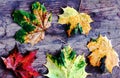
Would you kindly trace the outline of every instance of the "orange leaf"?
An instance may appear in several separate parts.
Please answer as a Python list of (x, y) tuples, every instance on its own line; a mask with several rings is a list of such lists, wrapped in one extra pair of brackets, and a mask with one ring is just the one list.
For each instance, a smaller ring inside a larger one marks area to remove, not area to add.
[(88, 56), (90, 62), (92, 66), (97, 66), (102, 68), (103, 71), (105, 69), (100, 66), (103, 64), (103, 61), (100, 61), (105, 57), (106, 57), (104, 62), (105, 66), (105, 67), (108, 71), (112, 73), (112, 70), (114, 66), (118, 66), (119, 60), (118, 54), (117, 53), (112, 47), (110, 40), (107, 39), (107, 37), (103, 37), (101, 34), (96, 40), (93, 40), (89, 42), (87, 46), (92, 53)]

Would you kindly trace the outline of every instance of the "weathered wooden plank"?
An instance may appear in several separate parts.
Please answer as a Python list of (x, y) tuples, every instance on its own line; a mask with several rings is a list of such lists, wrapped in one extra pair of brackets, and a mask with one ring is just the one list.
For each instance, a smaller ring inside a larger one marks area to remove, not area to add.
[[(118, 0), (74, 0), (37, 0), (35, 1), (39, 1), (45, 5), (49, 11), (52, 11), (53, 15), (53, 22), (51, 27), (46, 31), (46, 35), (44, 40), (41, 42), (40, 42), (33, 47), (32, 47), (28, 44), (20, 44), (15, 41), (13, 37), (13, 36), (18, 29), (20, 29), (20, 27), (16, 24), (13, 21), (11, 14), (15, 9), (22, 9), (26, 10), (30, 12), (30, 5), (36, 0), (0, 0), (0, 56), (6, 55), (10, 54), (7, 52), (9, 51), (14, 47), (15, 43), (17, 43), (19, 47), (19, 50), (23, 53), (27, 50), (29, 50), (39, 48), (39, 50), (37, 54), (37, 58), (33, 64), (33, 67), (37, 70), (45, 74), (46, 68), (42, 66), (46, 61), (46, 59), (45, 52), (54, 53), (58, 50), (63, 46), (67, 44), (69, 44), (77, 51), (77, 55), (78, 54), (86, 53), (85, 54), (86, 57), (89, 53), (88, 49), (86, 47), (87, 42), (89, 41), (91, 37), (95, 38), (100, 34), (105, 35), (110, 39), (111, 39), (113, 47), (118, 53), (120, 56), (120, 50), (119, 52), (120, 46), (120, 11), (119, 6), (120, 1)], [(92, 28), (88, 36), (81, 35), (77, 35), (73, 37), (69, 38), (67, 38), (67, 37), (64, 30), (64, 26), (57, 24), (58, 14), (60, 14), (61, 8), (61, 7), (70, 6), (73, 7), (77, 10), (81, 12), (85, 12), (89, 13), (94, 20), (95, 21), (91, 24)], [(91, 74), (93, 75), (86, 77), (89, 78), (119, 78), (120, 76), (119, 77), (120, 72), (118, 67), (114, 69), (112, 74), (108, 73), (102, 74), (100, 73), (98, 68), (94, 68), (88, 65), (87, 69), (86, 67), (87, 72), (93, 73)], [(0, 78), (2, 77), (4, 71), (3, 66), (0, 59)], [(12, 76), (11, 73), (5, 78), (14, 78), (13, 75)], [(81, 5), (79, 5), (80, 3), (81, 1)]]

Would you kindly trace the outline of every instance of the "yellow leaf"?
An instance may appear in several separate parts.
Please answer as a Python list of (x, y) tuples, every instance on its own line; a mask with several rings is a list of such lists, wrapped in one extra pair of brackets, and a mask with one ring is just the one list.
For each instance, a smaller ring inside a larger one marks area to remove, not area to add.
[(78, 13), (75, 9), (68, 6), (66, 8), (62, 8), (64, 12), (63, 14), (59, 15), (59, 18), (58, 23), (62, 24), (66, 24), (71, 26), (70, 27), (67, 31), (68, 36), (71, 36), (71, 32), (77, 27), (77, 24), (81, 24), (79, 25), (82, 26), (82, 31), (83, 29), (82, 33), (87, 35), (91, 29), (90, 25), (91, 21), (92, 23), (93, 21), (88, 14), (84, 13)]
[(107, 39), (107, 37), (103, 37), (101, 34), (95, 41), (90, 41), (87, 46), (92, 53), (88, 56), (90, 62), (92, 66), (96, 66), (100, 67), (102, 62), (101, 61), (102, 58), (105, 57), (106, 57), (105, 62), (105, 67), (106, 67), (108, 71), (112, 73), (112, 70), (114, 66), (118, 66), (119, 58), (117, 53), (116, 52), (112, 47), (110, 40)]

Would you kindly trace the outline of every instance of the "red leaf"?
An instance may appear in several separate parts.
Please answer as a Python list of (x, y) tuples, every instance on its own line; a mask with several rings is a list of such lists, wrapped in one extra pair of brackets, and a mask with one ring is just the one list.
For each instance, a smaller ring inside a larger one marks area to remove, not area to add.
[(35, 58), (35, 57), (37, 50), (29, 52), (30, 53), (24, 56), (20, 54), (16, 46), (11, 52), (13, 53), (9, 53), (11, 54), (6, 58), (2, 57), (3, 62), (4, 60), (4, 64), (5, 64), (7, 69), (10, 69), (14, 71), (15, 75), (19, 78), (32, 78), (40, 75), (39, 74), (39, 73), (32, 68), (31, 65)]

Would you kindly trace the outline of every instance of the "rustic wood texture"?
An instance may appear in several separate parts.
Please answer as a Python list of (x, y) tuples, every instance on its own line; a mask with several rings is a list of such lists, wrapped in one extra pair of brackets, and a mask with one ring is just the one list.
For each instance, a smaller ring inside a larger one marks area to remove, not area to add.
[[(55, 53), (59, 50), (65, 45), (70, 45), (77, 51), (77, 55), (78, 54), (86, 53), (85, 54), (86, 57), (89, 53), (88, 49), (86, 47), (87, 42), (91, 39), (89, 38), (94, 38), (98, 37), (99, 34), (105, 35), (111, 40), (113, 47), (117, 52), (119, 55), (120, 57), (120, 7), (120, 0), (0, 0), (0, 56), (5, 56), (9, 54), (9, 52), (14, 46), (16, 43), (19, 47), (19, 49), (21, 53), (25, 53), (26, 50), (39, 49), (39, 50), (36, 56), (38, 58), (34, 61), (33, 66), (36, 70), (37, 70), (42, 73), (46, 73), (47, 71), (45, 67), (42, 65), (46, 63), (46, 55), (44, 54), (48, 53), (46, 52), (54, 54)], [(34, 1), (38, 1), (42, 3), (46, 6), (48, 10), (53, 12), (53, 20), (52, 25), (46, 32), (46, 34), (45, 39), (34, 46), (32, 47), (28, 44), (19, 44), (13, 37), (16, 31), (17, 31), (21, 28), (17, 24), (13, 22), (13, 20), (11, 16), (12, 12), (17, 9), (23, 9), (29, 11), (30, 11), (30, 6)], [(81, 12), (84, 12), (89, 13), (94, 20), (94, 22), (90, 25), (92, 26), (92, 30), (90, 31), (89, 35), (85, 36), (86, 35), (76, 35), (72, 37), (68, 38), (67, 37), (64, 30), (64, 26), (58, 24), (57, 22), (58, 16), (56, 15), (60, 14), (61, 7), (66, 7), (64, 6), (69, 6), (73, 7), (77, 10)], [(90, 67), (89, 63), (86, 69), (87, 73), (88, 72), (92, 74), (86, 78), (120, 78), (120, 69), (119, 67), (115, 67), (113, 70), (113, 73), (111, 74), (107, 72), (107, 73), (102, 74), (98, 68), (95, 68), (91, 66)], [(2, 62), (0, 58), (0, 78), (15, 78), (13, 74), (12, 73), (5, 70)], [(43, 78), (43, 76), (41, 76), (37, 78)], [(5, 72), (8, 72), (7, 75), (3, 75), (7, 73)]]

